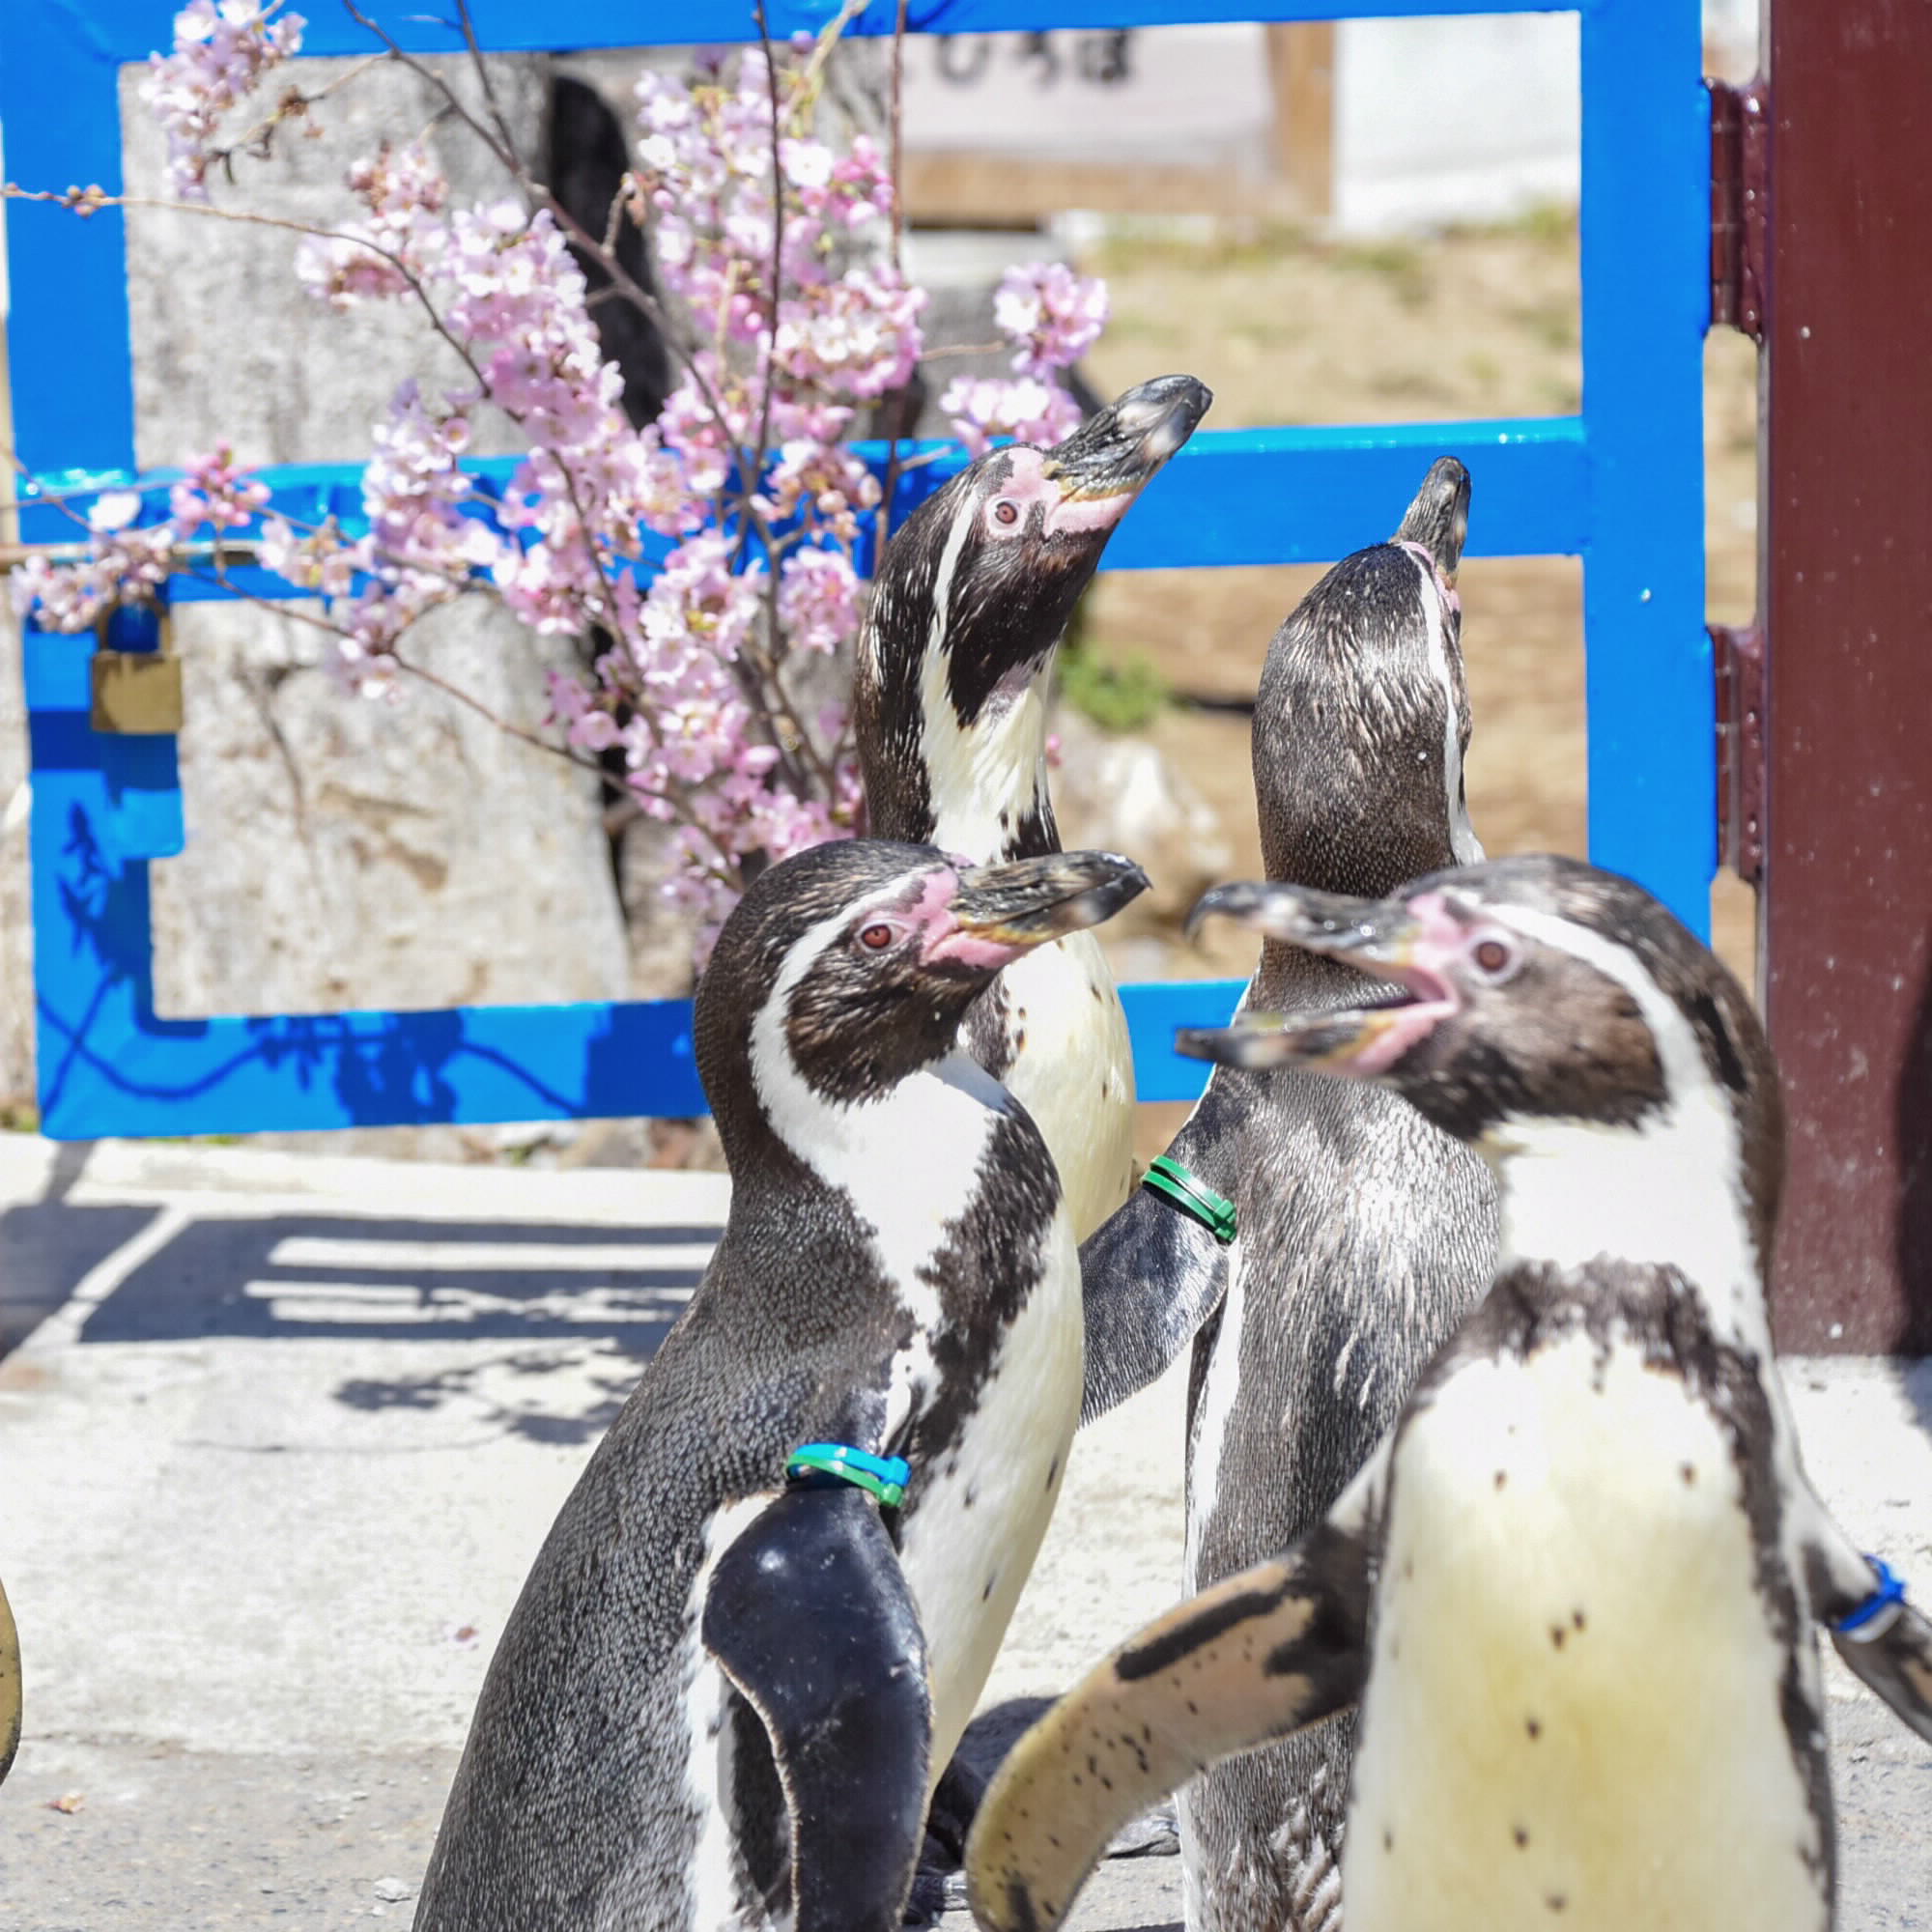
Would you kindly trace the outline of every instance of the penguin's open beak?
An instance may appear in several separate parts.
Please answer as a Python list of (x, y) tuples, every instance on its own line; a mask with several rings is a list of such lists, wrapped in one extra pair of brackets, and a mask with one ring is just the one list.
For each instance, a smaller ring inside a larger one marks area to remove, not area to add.
[(923, 962), (947, 961), (993, 969), (1037, 946), (1100, 923), (1147, 889), (1150, 881), (1137, 864), (1120, 855), (1094, 850), (1052, 854), (993, 867), (961, 869), (960, 886), (949, 905), (950, 924), (923, 948)]
[(1433, 464), (1392, 541), (1416, 546), (1427, 552), (1445, 585), (1454, 588), (1467, 536), (1471, 485), (1469, 473), (1461, 461), (1445, 455)]
[(1212, 391), (1189, 375), (1160, 377), (1137, 386), (1090, 418), (1066, 440), (1045, 452), (1045, 474), (1061, 487), (1064, 503), (1083, 505), (1096, 524), (1111, 527), (1170, 458), (1186, 442), (1212, 402)]
[(1358, 899), (1268, 881), (1215, 887), (1197, 903), (1187, 922), (1190, 936), (1208, 916), (1219, 913), (1283, 943), (1340, 960), (1377, 980), (1395, 982), (1388, 994), (1354, 1007), (1298, 1014), (1244, 1013), (1227, 1028), (1178, 1030), (1175, 1050), (1184, 1055), (1251, 1070), (1292, 1065), (1337, 1076), (1372, 1079), (1383, 1074), (1460, 1006), (1454, 988), (1435, 963), (1440, 956), (1439, 937), (1406, 902)]

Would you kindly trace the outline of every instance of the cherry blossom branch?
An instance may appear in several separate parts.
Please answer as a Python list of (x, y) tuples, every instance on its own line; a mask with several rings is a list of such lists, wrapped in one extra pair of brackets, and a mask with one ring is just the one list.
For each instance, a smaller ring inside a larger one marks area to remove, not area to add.
[(502, 151), (510, 156), (514, 173), (527, 180), (529, 171), (524, 164), (512, 130), (498, 101), (487, 60), (474, 30), (469, 0), (457, 0), (457, 17), (485, 100), (500, 139)]
[(902, 92), (904, 44), (908, 14), (908, 0), (898, 0), (891, 54), (890, 127), (890, 172), (894, 189), (891, 234), (891, 260), (895, 270), (902, 270), (903, 211), (903, 108)]

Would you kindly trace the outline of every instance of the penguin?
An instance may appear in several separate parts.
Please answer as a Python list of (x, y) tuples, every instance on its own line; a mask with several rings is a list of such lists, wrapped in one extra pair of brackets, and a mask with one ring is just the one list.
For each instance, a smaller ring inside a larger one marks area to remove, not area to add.
[(17, 1632), (4, 1587), (0, 1587), (0, 1783), (4, 1783), (13, 1766), (20, 1743), (22, 1724), (22, 1676)]
[[(1199, 1106), (1140, 1190), (1084, 1247), (1088, 1421), (1152, 1380), (1192, 1342), (1186, 1452), (1185, 1589), (1196, 1592), (1281, 1548), (1320, 1520), (1394, 1419), (1417, 1374), (1486, 1287), (1495, 1253), (1493, 1184), (1480, 1158), (1382, 1090), (1321, 1081), (1305, 1072), (1216, 1067)], [(1467, 530), (1470, 476), (1447, 456), (1433, 464), (1394, 535), (1337, 563), (1285, 620), (1270, 644), (1255, 706), (1252, 753), (1264, 857), (1270, 879), (1378, 896), (1419, 873), (1482, 858), (1469, 819), (1462, 767), (1470, 730), (1455, 582)], [(1345, 1722), (1217, 1768), (1184, 1791), (1178, 1804), (1185, 1917), (1191, 1932), (1336, 1932), (1342, 1921), (1338, 1863), (1352, 1727)], [(1359, 995), (1360, 977), (1340, 962), (1267, 941), (1240, 1010), (1345, 1004)]]
[(861, 840), (810, 848), (761, 874), (727, 919), (696, 998), (696, 1055), (733, 1177), (727, 1224), (700, 1285), (561, 1509), (514, 1607), (490, 1666), (421, 1891), (417, 1932), (863, 1931), (900, 1923), (931, 1785), (967, 1720), (1047, 1522), (1077, 1418), (1081, 1385), (1078, 1260), (1050, 1155), (1024, 1110), (955, 1044), (964, 1010), (1015, 956), (1104, 919), (1146, 887), (1140, 868), (1115, 855), (1078, 851), (974, 869), (931, 847)]
[(1419, 1379), (1394, 1429), (1332, 1509), (1287, 1550), (1172, 1611), (1114, 1653), (1020, 1745), (987, 1797), (968, 1858), (975, 1911), (997, 1932), (1054, 1926), (1117, 1820), (1209, 1761), (1359, 1704), (1361, 1719), (1342, 1863), (1351, 1932), (1828, 1931), (1833, 1919), (1833, 1826), (1814, 1624), (1826, 1623), (1839, 1656), (1918, 1736), (1932, 1738), (1932, 1628), (1883, 1562), (1861, 1555), (1808, 1484), (1772, 1350), (1764, 1293), (1784, 1162), (1777, 1073), (1748, 1000), (1721, 964), (1634, 883), (1565, 858), (1523, 857), (1440, 872), (1378, 902), (1269, 884), (1216, 889), (1204, 903), (1395, 988), (1192, 1036), (1182, 1047), (1229, 1065), (1284, 1067), (1382, 1087), (1492, 1165), (1501, 1190), (1500, 1242), (1493, 1285)]
[[(1188, 440), (1212, 399), (1191, 376), (1170, 376), (1139, 384), (1054, 447), (1005, 446), (979, 458), (911, 514), (886, 546), (855, 659), (854, 724), (871, 835), (938, 845), (978, 865), (1046, 854), (1060, 847), (1046, 779), (1046, 702), (1055, 649), (1116, 526), (1167, 460)], [(1126, 1021), (1096, 939), (1082, 933), (1018, 960), (969, 1015), (966, 1047), (1032, 1114), (1057, 1162), (1077, 1235), (1084, 1239), (1126, 1198), (1133, 1181), (1134, 1082)]]

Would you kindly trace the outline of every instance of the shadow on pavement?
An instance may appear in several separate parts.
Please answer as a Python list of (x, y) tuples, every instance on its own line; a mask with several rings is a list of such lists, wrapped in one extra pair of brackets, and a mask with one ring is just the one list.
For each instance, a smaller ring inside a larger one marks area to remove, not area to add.
[(159, 1210), (151, 1207), (128, 1205), (71, 1206), (57, 1198), (12, 1206), (0, 1212), (0, 1357), (12, 1351), (71, 1295), (87, 1274), (150, 1224)]
[[(611, 1373), (589, 1376), (595, 1393), (587, 1406), (568, 1414), (499, 1398), (494, 1391), (508, 1377), (512, 1393), (522, 1378), (554, 1376), (560, 1365), (554, 1350), (493, 1358), (487, 1363), (389, 1379), (353, 1378), (337, 1385), (333, 1399), (364, 1412), (432, 1409), (461, 1400), (471, 1413), (502, 1434), (535, 1442), (562, 1445), (580, 1444), (601, 1435), (611, 1426), (638, 1382), (639, 1361), (634, 1346), (620, 1346)], [(579, 1366), (575, 1382), (581, 1385), (585, 1374)]]
[[(80, 1315), (77, 1338), (83, 1345), (212, 1339), (573, 1342), (616, 1347), (633, 1359), (648, 1358), (687, 1304), (721, 1228), (715, 1224), (624, 1228), (532, 1222), (471, 1222), (317, 1213), (191, 1219)], [(145, 1206), (76, 1206), (52, 1198), (0, 1211), (0, 1352), (14, 1347), (71, 1298), (89, 1274), (154, 1223), (157, 1210)], [(347, 1383), (343, 1399), (360, 1406), (422, 1406), (457, 1389), (471, 1369), (446, 1369), (387, 1383)], [(522, 1367), (534, 1374), (543, 1358), (531, 1356)]]

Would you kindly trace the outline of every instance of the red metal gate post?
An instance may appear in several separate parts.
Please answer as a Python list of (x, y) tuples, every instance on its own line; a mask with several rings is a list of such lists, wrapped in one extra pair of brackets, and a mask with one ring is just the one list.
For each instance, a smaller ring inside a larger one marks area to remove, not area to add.
[(1770, 147), (1760, 605), (1766, 635), (1764, 871), (1759, 930), (1768, 1025), (1785, 1075), (1792, 1158), (1775, 1276), (1775, 1331), (1784, 1349), (1932, 1352), (1932, 7), (1919, 0), (1769, 0)]

